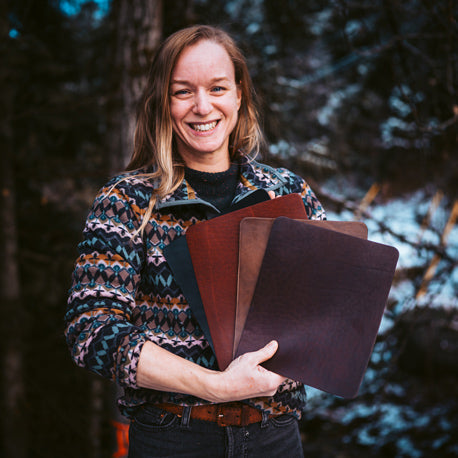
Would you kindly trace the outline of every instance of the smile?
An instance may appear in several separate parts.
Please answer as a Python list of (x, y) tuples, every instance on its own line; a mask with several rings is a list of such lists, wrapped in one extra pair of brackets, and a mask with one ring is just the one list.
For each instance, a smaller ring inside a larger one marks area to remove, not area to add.
[(189, 123), (190, 127), (194, 130), (200, 132), (206, 132), (211, 130), (215, 128), (218, 123), (218, 121), (212, 121), (214, 122), (204, 123)]

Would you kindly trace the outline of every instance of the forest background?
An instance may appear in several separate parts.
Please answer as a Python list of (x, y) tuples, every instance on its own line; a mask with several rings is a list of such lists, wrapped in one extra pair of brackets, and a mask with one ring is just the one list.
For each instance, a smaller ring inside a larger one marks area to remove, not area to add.
[[(452, 0), (233, 0), (222, 2), (203, 0), (108, 0), (93, 2), (62, 0), (8, 0), (0, 4), (1, 196), (1, 394), (1, 457), (105, 457), (116, 456), (114, 390), (110, 383), (72, 365), (63, 335), (66, 295), (85, 217), (96, 192), (114, 172), (121, 170), (130, 155), (135, 108), (153, 52), (162, 38), (181, 27), (196, 23), (219, 24), (234, 35), (247, 55), (252, 78), (262, 101), (263, 124), (269, 144), (263, 159), (270, 164), (286, 166), (306, 178), (332, 217), (363, 219), (374, 233), (389, 236), (392, 244), (402, 249), (407, 246), (416, 262), (400, 264), (394, 282), (408, 292), (389, 297), (386, 315), (390, 331), (381, 332), (359, 398), (350, 402), (320, 393), (314, 393), (301, 425), (306, 457), (457, 456), (458, 394), (457, 234), (456, 230), (458, 103), (458, 3)], [(394, 203), (401, 206), (399, 223), (392, 224)], [(439, 209), (443, 217), (434, 223), (434, 211)]]

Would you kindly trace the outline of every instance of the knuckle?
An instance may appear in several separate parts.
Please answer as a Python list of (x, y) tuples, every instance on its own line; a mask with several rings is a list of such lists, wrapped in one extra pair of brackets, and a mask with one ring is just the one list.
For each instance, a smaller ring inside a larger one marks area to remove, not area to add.
[(244, 354), (240, 356), (237, 359), (240, 363), (242, 363), (246, 361), (247, 359), (247, 354)]

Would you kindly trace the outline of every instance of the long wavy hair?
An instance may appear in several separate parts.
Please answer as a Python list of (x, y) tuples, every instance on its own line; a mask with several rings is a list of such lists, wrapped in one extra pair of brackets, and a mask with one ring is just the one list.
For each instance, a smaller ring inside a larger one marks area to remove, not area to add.
[(225, 49), (234, 65), (236, 83), (241, 90), (242, 97), (236, 125), (229, 138), (229, 153), (231, 162), (242, 156), (254, 157), (259, 153), (263, 140), (258, 118), (255, 93), (244, 56), (231, 37), (220, 28), (206, 25), (196, 25), (178, 31), (168, 37), (160, 46), (152, 62), (144, 92), (138, 106), (133, 155), (126, 169), (128, 171), (136, 170), (147, 166), (153, 166), (153, 172), (144, 176), (155, 180), (156, 185), (147, 210), (144, 216), (140, 229), (141, 232), (146, 225), (157, 201), (177, 189), (184, 177), (184, 164), (176, 149), (170, 110), (170, 86), (171, 74), (180, 55), (185, 48), (204, 40), (215, 42)]

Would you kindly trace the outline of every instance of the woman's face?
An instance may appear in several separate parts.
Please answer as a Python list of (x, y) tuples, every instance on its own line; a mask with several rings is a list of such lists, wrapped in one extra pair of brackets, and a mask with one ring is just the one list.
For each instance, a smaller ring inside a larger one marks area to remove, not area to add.
[(229, 166), (229, 137), (236, 124), (241, 101), (241, 91), (235, 81), (234, 66), (226, 50), (220, 45), (214, 42), (206, 40), (185, 48), (179, 57), (171, 76), (170, 97), (170, 106), (173, 130), (175, 135), (178, 151), (188, 167), (196, 169), (216, 172), (226, 170)]

